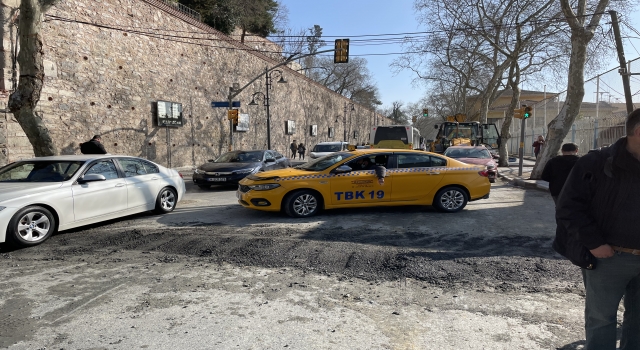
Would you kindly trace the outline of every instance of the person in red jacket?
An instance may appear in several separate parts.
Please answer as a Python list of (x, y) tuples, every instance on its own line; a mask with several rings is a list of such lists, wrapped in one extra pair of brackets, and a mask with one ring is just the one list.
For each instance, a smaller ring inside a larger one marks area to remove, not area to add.
[(540, 135), (539, 134), (537, 140), (533, 143), (532, 147), (534, 147), (534, 154), (537, 159), (540, 152), (542, 147), (544, 146), (545, 142), (544, 136)]

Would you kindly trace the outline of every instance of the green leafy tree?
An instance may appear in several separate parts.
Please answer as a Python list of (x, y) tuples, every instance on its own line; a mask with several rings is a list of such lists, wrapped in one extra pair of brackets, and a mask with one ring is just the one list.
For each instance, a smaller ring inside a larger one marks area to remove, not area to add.
[(179, 0), (180, 3), (197, 11), (202, 15), (203, 22), (226, 34), (231, 34), (237, 26), (242, 32), (241, 39), (242, 43), (247, 33), (251, 33), (264, 37), (276, 32), (276, 27), (275, 20), (277, 17), (280, 6), (278, 2), (274, 0)]

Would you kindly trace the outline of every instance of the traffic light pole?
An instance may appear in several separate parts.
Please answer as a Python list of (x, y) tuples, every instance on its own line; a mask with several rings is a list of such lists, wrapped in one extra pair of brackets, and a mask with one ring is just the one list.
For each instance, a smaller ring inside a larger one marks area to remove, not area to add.
[(524, 143), (526, 124), (526, 120), (523, 116), (521, 123), (520, 139), (519, 156), (519, 167), (518, 176), (522, 176), (523, 170), (524, 149)]

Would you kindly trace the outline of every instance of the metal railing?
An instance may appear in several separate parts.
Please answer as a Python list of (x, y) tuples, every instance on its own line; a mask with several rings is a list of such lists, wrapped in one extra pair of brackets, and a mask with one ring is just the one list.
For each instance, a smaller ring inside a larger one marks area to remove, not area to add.
[(200, 13), (173, 0), (159, 0), (161, 1), (168, 5), (173, 7), (179, 11), (201, 22), (201, 15)]
[[(563, 143), (572, 142), (578, 144), (580, 156), (586, 154), (589, 150), (611, 145), (625, 135), (625, 126), (626, 116), (616, 117), (611, 116), (603, 118), (585, 118), (575, 121), (563, 142)], [(525, 131), (524, 146), (524, 154), (527, 156), (534, 156), (534, 150), (532, 146), (538, 135), (544, 135), (546, 139), (546, 128), (542, 127), (528, 128)], [(509, 155), (517, 155), (520, 139), (520, 128), (518, 123), (513, 129), (511, 133), (513, 136), (508, 142)]]

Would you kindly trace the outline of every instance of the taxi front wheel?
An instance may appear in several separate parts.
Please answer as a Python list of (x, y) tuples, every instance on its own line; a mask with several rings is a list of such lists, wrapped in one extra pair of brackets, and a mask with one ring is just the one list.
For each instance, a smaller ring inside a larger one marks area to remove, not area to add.
[(309, 217), (317, 214), (320, 209), (321, 201), (318, 194), (312, 191), (306, 190), (300, 190), (290, 193), (285, 199), (283, 205), (285, 213), (290, 216), (299, 218), (302, 217)]
[(433, 205), (440, 211), (453, 213), (462, 210), (466, 205), (468, 201), (467, 195), (465, 191), (458, 187), (445, 187), (437, 192), (436, 196), (435, 196)]

